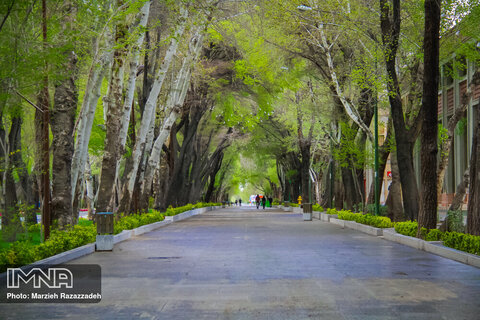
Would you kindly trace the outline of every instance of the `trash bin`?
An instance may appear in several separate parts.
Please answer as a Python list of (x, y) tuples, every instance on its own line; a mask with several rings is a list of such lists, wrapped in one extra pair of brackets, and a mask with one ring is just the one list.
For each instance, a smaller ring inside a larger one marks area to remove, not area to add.
[(97, 225), (96, 247), (96, 251), (113, 251), (113, 246), (114, 218), (113, 212), (97, 212), (95, 216), (96, 225)]
[(304, 203), (303, 206), (303, 220), (306, 221), (312, 221), (312, 204), (310, 203)]

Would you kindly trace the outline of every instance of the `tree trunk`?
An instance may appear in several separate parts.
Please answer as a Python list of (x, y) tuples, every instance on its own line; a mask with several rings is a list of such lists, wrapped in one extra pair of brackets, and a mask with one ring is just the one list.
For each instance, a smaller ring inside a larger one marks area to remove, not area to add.
[(421, 134), (421, 174), (422, 198), (418, 221), (418, 227), (417, 236), (421, 235), (421, 228), (433, 229), (436, 228), (437, 218), (437, 208), (438, 204), (437, 195), (437, 157), (438, 149), (437, 145), (438, 135), (438, 114), (437, 116), (438, 102), (439, 64), (439, 39), (440, 17), (440, 0), (425, 0), (425, 23), (424, 46), (424, 65), (425, 70), (423, 80), (423, 122)]
[(102, 163), (99, 191), (99, 195), (97, 203), (97, 208), (99, 212), (113, 212), (115, 204), (114, 201), (114, 188), (116, 181), (116, 167), (120, 154), (121, 147), (119, 137), (122, 124), (123, 94), (123, 80), (127, 50), (124, 43), (127, 36), (127, 27), (123, 22), (117, 26), (115, 41), (119, 48), (115, 49), (113, 62), (107, 97), (104, 97), (104, 103), (109, 106), (106, 115), (106, 129), (105, 148)]
[(17, 141), (20, 137), (22, 119), (14, 116), (10, 129), (10, 131), (7, 142), (5, 138), (6, 133), (2, 126), (0, 129), (0, 137), (2, 140), (2, 149), (4, 149), (4, 156), (3, 177), (2, 189), (4, 198), (4, 208), (2, 208), (3, 213), (2, 220), (2, 231), (3, 239), (10, 242), (16, 240), (16, 234), (21, 230), (21, 225), (17, 210), (18, 198), (17, 200), (16, 188), (13, 174), (14, 164), (13, 166), (14, 156), (17, 151), (13, 147), (20, 143)]
[(474, 235), (480, 235), (480, 164), (480, 113), (479, 106), (477, 103), (476, 108), (476, 118), (474, 124), (476, 123), (474, 133), (471, 150), (470, 171), (470, 182), (468, 206), (467, 217), (467, 227), (466, 229), (467, 233)]
[(402, 203), (401, 183), (400, 181), (398, 164), (395, 152), (391, 152), (391, 160), (392, 182), (389, 188), (389, 192), (386, 201), (388, 211), (388, 215), (392, 221), (404, 221), (405, 219)]
[(74, 137), (73, 133), (78, 97), (78, 91), (75, 83), (78, 71), (77, 62), (77, 58), (72, 50), (71, 52), (66, 54), (68, 60), (64, 66), (65, 70), (69, 70), (69, 76), (60, 83), (55, 86), (54, 102), (54, 106), (51, 119), (51, 128), (53, 136), (52, 145), (53, 152), (52, 175), (52, 219), (57, 219), (60, 228), (62, 229), (67, 225), (73, 225), (77, 222), (78, 216), (76, 210), (72, 209), (71, 171), (71, 167), (74, 150)]
[(387, 86), (391, 108), (397, 151), (397, 157), (400, 175), (400, 179), (402, 188), (404, 210), (408, 219), (413, 220), (417, 219), (419, 208), (419, 197), (418, 190), (413, 163), (413, 150), (414, 140), (409, 132), (406, 128), (399, 84), (396, 71), (396, 57), (400, 32), (400, 0), (393, 0), (393, 21), (390, 20), (389, 15), (390, 6), (386, 0), (380, 0), (381, 20), (382, 39), (384, 47), (384, 53), (388, 79)]
[(157, 103), (157, 101), (169, 68), (177, 50), (179, 41), (184, 32), (188, 13), (186, 9), (182, 7), (181, 10), (181, 20), (177, 26), (175, 33), (166, 52), (161, 66), (157, 73), (146, 103), (142, 117), (142, 121), (132, 153), (132, 168), (128, 174), (127, 179), (122, 192), (122, 197), (126, 197), (128, 198), (120, 200), (124, 203), (127, 203), (131, 200), (137, 178), (138, 171), (144, 150), (147, 136)]

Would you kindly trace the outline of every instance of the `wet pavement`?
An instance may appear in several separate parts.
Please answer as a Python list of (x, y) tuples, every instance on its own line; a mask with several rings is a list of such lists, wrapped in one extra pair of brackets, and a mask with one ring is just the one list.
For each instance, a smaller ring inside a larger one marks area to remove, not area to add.
[(279, 211), (274, 209), (258, 210), (254, 207), (242, 206), (213, 211), (175, 223), (116, 245), (113, 252), (95, 253), (70, 262), (77, 264), (99, 264), (102, 269), (102, 302), (94, 304), (0, 304), (0, 319), (250, 319), (480, 319), (480, 269), (359, 232), (316, 220), (307, 222), (302, 220), (302, 215)]

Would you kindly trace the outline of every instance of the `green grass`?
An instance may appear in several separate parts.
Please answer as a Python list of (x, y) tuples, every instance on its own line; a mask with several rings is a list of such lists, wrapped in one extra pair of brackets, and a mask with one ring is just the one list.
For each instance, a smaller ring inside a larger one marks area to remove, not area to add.
[[(40, 244), (41, 242), (41, 235), (39, 231), (35, 231), (37, 232), (32, 232), (18, 233), (16, 236), (16, 240), (19, 241), (26, 241), (34, 245)], [(3, 240), (3, 235), (1, 229), (0, 232), (0, 250), (8, 248), (11, 246), (12, 242), (8, 242)]]

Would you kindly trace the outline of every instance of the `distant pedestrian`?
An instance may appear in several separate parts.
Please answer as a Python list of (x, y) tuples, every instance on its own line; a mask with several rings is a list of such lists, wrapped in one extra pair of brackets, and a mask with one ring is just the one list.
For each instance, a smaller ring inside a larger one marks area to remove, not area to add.
[(235, 206), (239, 205), (238, 204), (238, 200), (235, 200)]
[(266, 203), (267, 201), (266, 196), (263, 196), (262, 201), (262, 205), (264, 211), (265, 209)]
[(241, 206), (242, 202), (241, 198), (237, 201), (239, 201), (239, 206)]
[(260, 203), (260, 197), (257, 193), (257, 195), (255, 199), (256, 204), (256, 208), (259, 209)]

